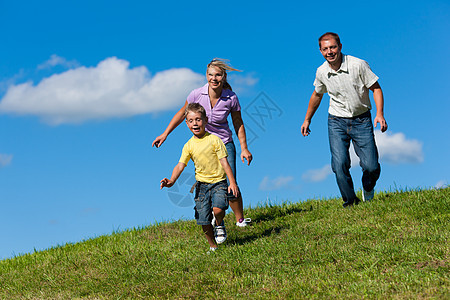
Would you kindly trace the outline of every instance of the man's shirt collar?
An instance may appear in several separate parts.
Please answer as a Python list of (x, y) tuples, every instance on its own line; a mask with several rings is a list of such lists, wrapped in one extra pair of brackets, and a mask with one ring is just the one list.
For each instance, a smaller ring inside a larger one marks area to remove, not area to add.
[(337, 71), (334, 70), (330, 67), (329, 63), (327, 64), (328, 68), (328, 77), (333, 76), (331, 75), (336, 75), (336, 74), (344, 72), (344, 73), (348, 73), (348, 61), (347, 56), (341, 53), (342, 59), (342, 61), (340, 67)]

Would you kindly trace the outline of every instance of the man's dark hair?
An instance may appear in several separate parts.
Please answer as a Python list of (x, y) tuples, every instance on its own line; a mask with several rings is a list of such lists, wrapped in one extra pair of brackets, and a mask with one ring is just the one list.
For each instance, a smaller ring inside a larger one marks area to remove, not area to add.
[(323, 40), (327, 40), (331, 38), (329, 37), (334, 38), (338, 45), (342, 44), (340, 42), (340, 40), (339, 35), (335, 33), (331, 32), (325, 32), (319, 39), (319, 48), (321, 48), (321, 41)]

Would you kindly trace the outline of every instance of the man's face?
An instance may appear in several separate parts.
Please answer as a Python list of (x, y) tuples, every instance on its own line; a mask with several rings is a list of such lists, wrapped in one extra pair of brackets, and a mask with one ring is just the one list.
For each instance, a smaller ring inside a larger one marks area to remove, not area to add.
[(320, 51), (324, 58), (328, 61), (330, 65), (340, 65), (341, 61), (341, 54), (342, 44), (338, 44), (334, 38), (329, 38), (331, 39), (326, 39), (321, 41), (321, 44)]

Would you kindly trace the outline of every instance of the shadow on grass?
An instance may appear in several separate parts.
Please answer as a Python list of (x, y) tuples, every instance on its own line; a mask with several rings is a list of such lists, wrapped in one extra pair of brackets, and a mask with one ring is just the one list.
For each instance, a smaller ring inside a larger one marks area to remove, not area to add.
[(290, 224), (284, 220), (280, 220), (280, 222), (275, 221), (270, 227), (266, 227), (272, 223), (265, 223), (265, 222), (274, 220), (278, 218), (298, 213), (307, 212), (314, 210), (312, 206), (308, 209), (301, 208), (297, 206), (289, 206), (285, 207), (273, 206), (268, 206), (252, 211), (251, 215), (252, 219), (251, 225), (247, 229), (239, 230), (239, 234), (235, 237), (231, 236), (227, 237), (229, 243), (241, 245), (262, 238), (278, 234), (282, 231), (290, 228)]
[(260, 232), (249, 232), (246, 234), (241, 234), (238, 236), (234, 238), (228, 238), (228, 242), (229, 244), (233, 244), (242, 245), (264, 237), (268, 237), (274, 235), (274, 234), (278, 234), (283, 230), (290, 228), (290, 226), (288, 225), (280, 225), (282, 226), (277, 226), (265, 229), (264, 231)]
[(252, 223), (258, 223), (273, 220), (277, 218), (293, 214), (294, 213), (298, 213), (312, 211), (313, 209), (312, 204), (309, 209), (305, 209), (298, 207), (283, 207), (275, 206), (264, 208), (260, 210), (255, 211), (252, 215)]

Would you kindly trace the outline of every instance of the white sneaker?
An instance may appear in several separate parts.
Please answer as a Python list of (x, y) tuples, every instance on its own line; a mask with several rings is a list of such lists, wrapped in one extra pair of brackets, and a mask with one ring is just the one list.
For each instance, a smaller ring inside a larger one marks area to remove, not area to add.
[(215, 247), (210, 247), (210, 248), (207, 252), (208, 255), (213, 253), (219, 248)]
[(368, 202), (370, 202), (374, 197), (374, 189), (371, 190), (373, 191), (368, 192), (364, 190), (364, 187), (363, 190), (362, 195), (363, 201)]
[(236, 222), (236, 226), (241, 227), (246, 227), (248, 224), (249, 223), (251, 222), (251, 218), (246, 218), (244, 219), (240, 222)]
[(214, 229), (215, 240), (217, 244), (220, 244), (226, 241), (227, 237), (226, 229), (225, 228), (223, 220), (221, 225), (219, 225), (215, 226)]

